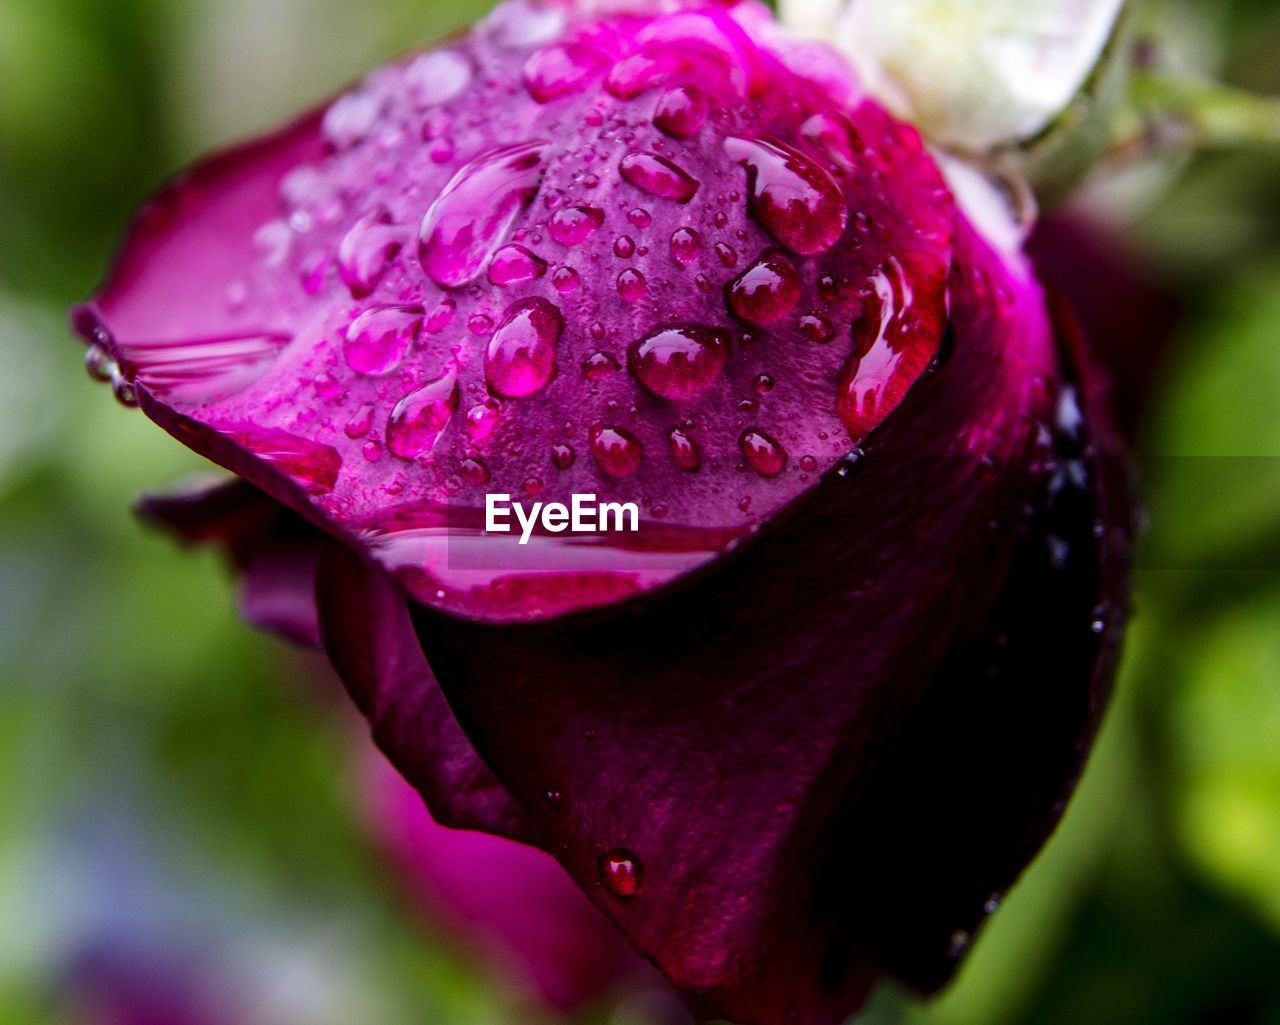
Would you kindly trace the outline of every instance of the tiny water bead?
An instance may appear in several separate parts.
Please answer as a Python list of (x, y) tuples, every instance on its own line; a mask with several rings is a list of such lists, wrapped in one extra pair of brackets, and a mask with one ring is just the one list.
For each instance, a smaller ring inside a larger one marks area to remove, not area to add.
[(414, 459), (430, 453), (459, 405), (456, 374), (449, 372), (407, 394), (395, 405), (388, 419), (386, 430), (386, 446), (393, 454), (404, 459)]
[(554, 445), (551, 454), (553, 465), (560, 470), (565, 470), (570, 468), (574, 464), (576, 456), (574, 448), (570, 445), (566, 443)]
[(457, 307), (456, 301), (450, 296), (446, 295), (442, 297), (435, 307), (428, 316), (424, 325), (426, 330), (430, 334), (438, 334), (445, 330), (453, 320)]
[(791, 262), (780, 252), (766, 253), (730, 284), (728, 291), (730, 309), (736, 316), (753, 324), (764, 325), (776, 322), (790, 314), (795, 308), (800, 299), (802, 288), (799, 276)]
[(635, 242), (628, 236), (620, 236), (615, 241), (613, 248), (614, 255), (622, 259), (628, 259), (635, 253)]
[(643, 888), (644, 880), (644, 866), (635, 853), (624, 848), (616, 848), (602, 853), (598, 860), (599, 873), (604, 886), (617, 897), (624, 899), (635, 897)]
[(835, 335), (835, 329), (827, 317), (818, 313), (811, 313), (801, 317), (799, 324), (801, 332), (810, 340), (819, 344), (826, 344), (832, 341)]
[(653, 119), (654, 126), (667, 135), (678, 138), (687, 138), (697, 134), (708, 114), (708, 103), (702, 92), (692, 85), (678, 86), (662, 95), (658, 102)]
[(628, 351), (628, 369), (645, 389), (657, 397), (675, 401), (691, 399), (713, 386), (727, 363), (729, 352), (729, 336), (725, 331), (701, 325), (679, 325), (659, 329), (635, 342)]
[(581, 282), (578, 272), (571, 267), (561, 266), (552, 273), (551, 282), (554, 288), (561, 294), (569, 294), (578, 290)]
[(510, 286), (523, 284), (542, 277), (547, 269), (547, 263), (524, 246), (513, 244), (503, 246), (496, 251), (490, 261), (487, 276), (490, 283), (500, 286)]
[(556, 347), (564, 328), (564, 319), (559, 309), (545, 299), (535, 297), (521, 301), (509, 309), (502, 323), (494, 333), (486, 349), (484, 364), (486, 381), (494, 394), (509, 398), (520, 398), (536, 393), (550, 381), (556, 372)]
[(376, 210), (357, 221), (342, 239), (338, 249), (338, 268), (340, 277), (354, 298), (363, 298), (373, 291), (390, 262), (396, 257), (403, 245), (408, 231), (402, 226), (393, 224), (389, 213), (384, 210)]
[(362, 375), (377, 376), (389, 373), (401, 364), (419, 335), (423, 323), (424, 309), (417, 305), (384, 305), (367, 309), (348, 326), (343, 347), (344, 358), (349, 367)]
[(461, 94), (471, 81), (472, 73), (471, 65), (465, 57), (451, 50), (437, 50), (418, 56), (405, 69), (404, 81), (411, 99), (419, 109), (445, 103)]
[(634, 269), (627, 269), (620, 274), (617, 283), (617, 289), (620, 297), (627, 302), (634, 303), (644, 298), (647, 293), (647, 282), (641, 273)]
[(430, 278), (441, 287), (461, 287), (479, 276), (525, 206), (532, 201), (540, 186), (545, 168), (543, 159), (548, 143), (537, 141), (500, 147), (484, 152), (460, 168), (428, 209), (419, 232), (419, 261)]
[(476, 457), (466, 457), (458, 463), (458, 471), (462, 480), (468, 484), (475, 486), (482, 486), (488, 483), (490, 479), (490, 474), (487, 464), (482, 460)]
[(584, 206), (563, 207), (555, 211), (548, 222), (547, 227), (548, 232), (555, 241), (566, 246), (576, 246), (585, 242), (604, 224), (605, 214), (601, 209)]
[(672, 259), (679, 264), (687, 265), (697, 262), (701, 255), (701, 237), (695, 229), (689, 228), (679, 228), (672, 234), (670, 242), (670, 251)]
[(746, 167), (753, 214), (784, 246), (801, 255), (816, 255), (832, 247), (844, 233), (848, 220), (847, 204), (839, 186), (830, 174), (806, 156), (779, 141), (731, 137), (723, 143), (726, 154)]
[(755, 377), (753, 381), (753, 388), (758, 394), (763, 395), (770, 393), (775, 386), (775, 380), (773, 376), (766, 372), (762, 372)]
[(621, 369), (619, 362), (615, 357), (606, 352), (598, 351), (589, 356), (582, 364), (583, 373), (589, 380), (598, 381), (611, 377)]
[(786, 468), (787, 460), (785, 451), (777, 441), (767, 434), (754, 428), (749, 428), (742, 433), (739, 439), (739, 448), (747, 462), (756, 473), (763, 477), (776, 477)]
[(856, 474), (862, 467), (865, 456), (863, 450), (859, 447), (855, 447), (840, 460), (836, 473), (842, 478), (847, 478)]
[(732, 267), (736, 265), (738, 259), (737, 252), (730, 246), (722, 242), (715, 244), (715, 252), (722, 266), (727, 267)]
[(594, 426), (591, 431), (591, 452), (596, 463), (609, 477), (624, 478), (636, 473), (643, 459), (643, 445), (636, 436), (624, 428), (611, 426)]
[(366, 435), (371, 428), (375, 409), (372, 405), (366, 404), (359, 409), (347, 422), (344, 427), (344, 432), (347, 437), (354, 440)]
[(489, 401), (472, 405), (466, 412), (464, 418), (464, 428), (470, 438), (478, 443), (486, 441), (491, 435), (498, 424), (500, 413), (497, 404)]
[(627, 182), (653, 195), (683, 203), (689, 203), (700, 188), (700, 182), (671, 161), (657, 154), (648, 152), (633, 152), (624, 156), (619, 166), (620, 173)]
[(673, 428), (668, 435), (671, 457), (678, 467), (686, 471), (697, 471), (701, 465), (700, 453), (696, 444), (685, 432), (678, 428)]

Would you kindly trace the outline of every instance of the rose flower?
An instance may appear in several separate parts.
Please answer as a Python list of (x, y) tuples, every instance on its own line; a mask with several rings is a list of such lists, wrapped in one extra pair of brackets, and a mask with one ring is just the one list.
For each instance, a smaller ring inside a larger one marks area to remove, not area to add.
[[(447, 826), (485, 831), (543, 848), (698, 1012), (752, 1025), (839, 1023), (885, 975), (927, 992), (948, 980), (975, 929), (1052, 830), (1079, 774), (1107, 694), (1124, 613), (1128, 513), (1097, 380), (1067, 315), (1044, 291), (1000, 194), (973, 171), (944, 172), (916, 129), (869, 98), (846, 60), (822, 44), (797, 40), (749, 2), (599, 13), (507, 2), (467, 34), (369, 75), (350, 92), (274, 135), (209, 159), (166, 188), (139, 214), (105, 286), (72, 316), (95, 372), (164, 429), (240, 478), (206, 492), (149, 501), (144, 512), (188, 538), (225, 544), (241, 571), (247, 617), (327, 650), (383, 750)], [(501, 493), (532, 504), (591, 494), (640, 509), (639, 531), (486, 533), (485, 496)]]

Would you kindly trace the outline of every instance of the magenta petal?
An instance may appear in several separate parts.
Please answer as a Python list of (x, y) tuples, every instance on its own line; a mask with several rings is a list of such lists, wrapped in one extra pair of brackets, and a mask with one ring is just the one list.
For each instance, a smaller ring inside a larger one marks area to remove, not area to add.
[[(856, 474), (829, 473), (803, 507), (729, 566), (634, 615), (495, 628), (416, 609), (422, 645), (465, 730), (527, 815), (545, 847), (699, 1009), (751, 1025), (841, 1022), (885, 972), (930, 990), (947, 979), (987, 904), (1011, 883), (1062, 812), (1103, 702), (1122, 613), (1123, 563), (1108, 553), (1123, 546), (1126, 526), (1101, 492), (1096, 449), (1066, 383), (1034, 283), (1014, 280), (967, 230), (953, 282), (954, 354), (870, 440)], [(1013, 305), (997, 307), (993, 281)]]

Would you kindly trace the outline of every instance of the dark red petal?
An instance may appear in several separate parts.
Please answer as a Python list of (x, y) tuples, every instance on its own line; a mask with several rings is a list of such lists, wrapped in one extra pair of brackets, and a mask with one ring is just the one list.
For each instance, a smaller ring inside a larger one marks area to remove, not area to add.
[(145, 520), (191, 544), (216, 544), (227, 552), (238, 571), (241, 612), (249, 622), (305, 647), (321, 646), (315, 595), (315, 577), (323, 536), (294, 513), (245, 482), (233, 479), (176, 493), (144, 497), (138, 504), (138, 514)]
[(327, 544), (319, 574), (320, 618), (326, 651), (352, 697), (371, 725), (375, 742), (422, 795), (436, 820), (445, 826), (479, 830), (527, 842), (534, 840), (524, 815), (480, 759), (458, 725), (426, 663), (414, 635), (403, 593), (391, 580), (347, 550)]
[(630, 615), (493, 628), (416, 608), (418, 634), (459, 720), (550, 850), (635, 943), (701, 1010), (751, 1025), (841, 1022), (885, 972), (930, 989), (947, 978), (989, 899), (1012, 881), (1060, 814), (1101, 707), (1120, 620), (1121, 578), (1098, 553), (1124, 538), (1109, 499), (1097, 497), (1097, 450), (1074, 406), (1034, 283), (1011, 280), (999, 261), (965, 229), (953, 282), (954, 353), (870, 439), (856, 473), (830, 472), (791, 518), (719, 571)]

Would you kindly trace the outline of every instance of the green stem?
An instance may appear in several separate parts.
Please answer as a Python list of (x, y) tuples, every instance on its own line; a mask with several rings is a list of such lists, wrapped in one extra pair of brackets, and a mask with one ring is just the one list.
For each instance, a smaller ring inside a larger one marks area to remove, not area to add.
[(1156, 73), (1137, 74), (1131, 82), (1131, 97), (1135, 110), (1142, 122), (1148, 148), (1153, 137), (1160, 147), (1171, 145), (1175, 149), (1214, 150), (1280, 146), (1280, 97), (1259, 96), (1240, 89), (1203, 79), (1170, 77)]

